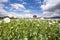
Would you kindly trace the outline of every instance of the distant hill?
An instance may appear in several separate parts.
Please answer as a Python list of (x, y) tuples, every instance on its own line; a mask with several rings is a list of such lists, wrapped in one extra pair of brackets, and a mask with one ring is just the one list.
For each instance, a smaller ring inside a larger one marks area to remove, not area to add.
[(54, 18), (55, 19), (59, 18), (60, 20), (60, 16), (53, 16), (55, 17), (50, 17), (52, 20)]
[(46, 19), (60, 19), (60, 16), (55, 16), (53, 17), (43, 17)]
[(0, 17), (0, 19), (7, 18), (7, 17), (11, 19), (15, 19), (17, 18), (6, 16), (2, 16), (4, 17)]
[[(52, 17), (44, 17), (42, 18), (49, 19), (60, 19), (60, 16), (56, 16)], [(42, 17), (37, 17), (40, 18)]]

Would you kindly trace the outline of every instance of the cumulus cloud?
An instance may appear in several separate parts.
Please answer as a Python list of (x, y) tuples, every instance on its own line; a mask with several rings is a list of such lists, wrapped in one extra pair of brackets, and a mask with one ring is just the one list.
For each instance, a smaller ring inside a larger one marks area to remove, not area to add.
[(0, 17), (2, 17), (8, 15), (7, 13), (8, 12), (3, 9), (5, 6), (3, 3), (4, 2), (8, 2), (10, 0), (0, 0)]
[(5, 5), (1, 3), (0, 6), (0, 17), (6, 16), (13, 17), (11, 16), (15, 16), (18, 15), (14, 12), (9, 12), (2, 8), (6, 7), (5, 6)]
[[(16, 4), (15, 6), (15, 4), (11, 4), (12, 7), (17, 9), (21, 8), (19, 9), (24, 12), (24, 14), (11, 11), (9, 12), (4, 9), (2, 9), (6, 6), (4, 4), (0, 4), (0, 17), (6, 16), (13, 17), (17, 18), (15, 17), (20, 18), (31, 18), (32, 16), (32, 14), (30, 14), (30, 10), (26, 10), (24, 6), (20, 4)], [(12, 10), (12, 9), (11, 8), (11, 10)]]
[(0, 17), (9, 16), (9, 17), (13, 17), (17, 18), (15, 17), (20, 18), (24, 16), (21, 14), (19, 14), (15, 12), (9, 12), (3, 9), (0, 9)]
[(41, 6), (41, 7), (43, 11), (43, 14), (47, 15), (48, 17), (48, 15), (51, 16), (59, 16), (60, 14), (60, 0), (47, 0), (44, 2), (46, 3)]
[[(1, 17), (5, 15), (6, 16), (7, 14), (6, 14), (6, 11), (3, 8), (6, 5), (0, 3), (0, 17)], [(6, 15), (5, 14), (6, 14)]]
[[(13, 17), (17, 18), (15, 17), (20, 18), (32, 18), (32, 14), (30, 14), (26, 9), (25, 14), (13, 12), (11, 12), (13, 11), (9, 12), (3, 9), (0, 9), (0, 17), (6, 16)], [(29, 13), (26, 13), (27, 12)]]
[(12, 15), (15, 13), (7, 12), (6, 10), (2, 9), (0, 9), (0, 17), (7, 16), (11, 17), (15, 15)]
[[(7, 16), (11, 17), (15, 17), (22, 18), (22, 17), (27, 18), (32, 18), (33, 15), (29, 13), (32, 11), (26, 9), (24, 5), (25, 4), (27, 3), (24, 2), (21, 4), (18, 3), (10, 4), (11, 8), (9, 9), (10, 11), (9, 12), (4, 9), (5, 8), (10, 8), (6, 6), (1, 2), (7, 2), (9, 0), (1, 0), (0, 3), (0, 17)], [(18, 13), (14, 11), (12, 11), (13, 9), (18, 10), (20, 10), (24, 12), (24, 14), (22, 13)], [(21, 0), (21, 1), (22, 1), (23, 0)]]

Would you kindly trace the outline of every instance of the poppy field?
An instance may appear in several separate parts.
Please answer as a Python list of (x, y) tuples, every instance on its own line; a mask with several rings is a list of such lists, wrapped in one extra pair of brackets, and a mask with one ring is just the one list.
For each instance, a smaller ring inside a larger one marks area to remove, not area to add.
[(1, 22), (0, 25), (0, 40), (60, 40), (60, 23), (56, 20), (44, 20), (36, 19), (38, 20), (34, 19), (33, 20), (29, 19), (12, 19), (14, 20), (10, 19), (12, 20), (8, 23)]

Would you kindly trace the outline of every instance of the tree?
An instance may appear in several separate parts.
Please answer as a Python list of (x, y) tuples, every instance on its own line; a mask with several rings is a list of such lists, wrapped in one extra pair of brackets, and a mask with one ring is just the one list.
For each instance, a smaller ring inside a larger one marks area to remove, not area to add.
[(33, 18), (37, 18), (37, 15), (33, 15)]

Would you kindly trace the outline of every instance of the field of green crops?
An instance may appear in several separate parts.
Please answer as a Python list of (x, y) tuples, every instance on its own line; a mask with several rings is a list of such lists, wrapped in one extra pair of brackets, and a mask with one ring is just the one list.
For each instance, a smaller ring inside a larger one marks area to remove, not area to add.
[(0, 40), (60, 40), (60, 23), (59, 23), (55, 20), (39, 20), (41, 19), (36, 20), (22, 19), (14, 19), (16, 20), (11, 20), (11, 22), (9, 23), (3, 23), (5, 22), (0, 23)]

